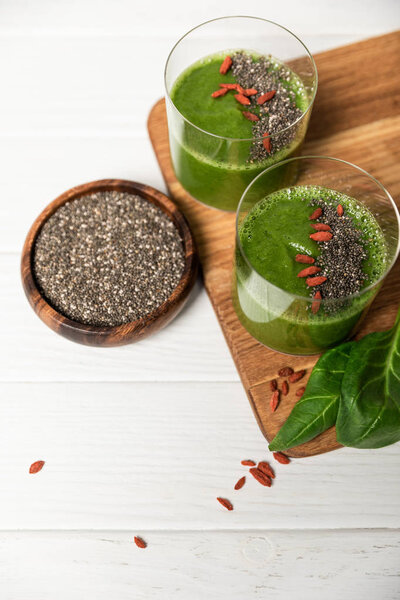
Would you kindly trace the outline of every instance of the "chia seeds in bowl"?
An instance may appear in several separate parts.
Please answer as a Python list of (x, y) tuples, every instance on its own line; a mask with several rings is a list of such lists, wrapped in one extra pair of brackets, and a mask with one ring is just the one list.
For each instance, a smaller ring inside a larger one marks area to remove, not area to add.
[(33, 256), (34, 275), (40, 291), (51, 306), (71, 320), (87, 325), (111, 327), (125, 324), (147, 316), (169, 298), (179, 283), (185, 267), (185, 256), (181, 237), (177, 228), (170, 218), (157, 206), (138, 195), (112, 190), (84, 195), (62, 205), (43, 225), (36, 240)]

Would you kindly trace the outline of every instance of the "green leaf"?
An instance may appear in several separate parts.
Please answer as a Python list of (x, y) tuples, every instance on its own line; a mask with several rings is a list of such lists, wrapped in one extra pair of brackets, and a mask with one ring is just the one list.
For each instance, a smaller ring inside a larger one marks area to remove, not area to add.
[(370, 334), (366, 336), (353, 347), (342, 383), (342, 391), (337, 420), (337, 440), (344, 445), (359, 448), (378, 448), (400, 441), (400, 310), (394, 327), (388, 331)]
[(350, 354), (355, 343), (349, 342), (328, 351), (319, 359), (312, 372), (304, 394), (301, 399), (297, 402), (287, 420), (268, 447), (272, 451), (281, 451), (306, 442), (318, 435), (335, 424), (338, 411), (342, 380)]

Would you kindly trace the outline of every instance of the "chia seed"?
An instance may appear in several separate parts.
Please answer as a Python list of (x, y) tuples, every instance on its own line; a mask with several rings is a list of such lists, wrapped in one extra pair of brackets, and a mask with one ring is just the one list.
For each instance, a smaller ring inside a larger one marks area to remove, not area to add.
[[(254, 61), (251, 55), (241, 52), (237, 52), (231, 56), (232, 60), (232, 72), (238, 83), (244, 88), (254, 88), (258, 90), (258, 94), (250, 97), (251, 105), (248, 109), (256, 109), (252, 112), (258, 115), (260, 120), (254, 123), (252, 130), (253, 138), (261, 138), (267, 131), (271, 138), (271, 154), (278, 151), (292, 142), (296, 134), (297, 127), (293, 127), (281, 133), (278, 133), (293, 124), (303, 113), (296, 105), (296, 96), (293, 90), (288, 87), (291, 77), (291, 70), (283, 65), (278, 65), (268, 57), (262, 56)], [(269, 155), (263, 145), (262, 139), (255, 139), (251, 147), (249, 161), (251, 163), (265, 160)], [(270, 90), (276, 90), (275, 96), (263, 105), (257, 105), (257, 98)]]
[(63, 205), (44, 224), (35, 244), (34, 263), (35, 276), (42, 293), (53, 307), (71, 319), (85, 324), (99, 326), (117, 326), (143, 317), (158, 307), (169, 297), (180, 281), (185, 263), (182, 241), (175, 225), (161, 209), (141, 197), (117, 191), (106, 191), (80, 197)]
[(325, 310), (332, 312), (344, 307), (347, 302), (345, 298), (360, 291), (368, 277), (363, 271), (363, 263), (368, 257), (362, 239), (363, 232), (356, 228), (352, 219), (344, 213), (341, 217), (337, 214), (337, 205), (316, 199), (309, 202), (312, 207), (322, 207), (322, 216), (315, 221), (329, 225), (332, 231), (333, 237), (327, 242), (317, 242), (320, 248), (320, 255), (316, 258), (315, 265), (321, 268), (319, 275), (327, 276), (327, 280), (323, 285), (313, 287), (312, 294), (319, 290), (324, 300), (328, 299), (333, 300), (324, 304)]

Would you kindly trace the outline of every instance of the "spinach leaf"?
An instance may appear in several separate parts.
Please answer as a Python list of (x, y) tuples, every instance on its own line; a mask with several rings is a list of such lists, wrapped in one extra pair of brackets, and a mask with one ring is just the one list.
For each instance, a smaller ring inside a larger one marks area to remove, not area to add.
[(335, 424), (338, 411), (342, 380), (350, 354), (355, 343), (348, 342), (326, 352), (317, 362), (312, 372), (304, 394), (301, 399), (297, 402), (287, 420), (268, 447), (272, 451), (282, 451), (308, 441)]
[(344, 445), (359, 448), (378, 448), (400, 441), (400, 310), (394, 327), (388, 331), (369, 334), (354, 345), (348, 363), (342, 382), (342, 391), (337, 420), (337, 440)]

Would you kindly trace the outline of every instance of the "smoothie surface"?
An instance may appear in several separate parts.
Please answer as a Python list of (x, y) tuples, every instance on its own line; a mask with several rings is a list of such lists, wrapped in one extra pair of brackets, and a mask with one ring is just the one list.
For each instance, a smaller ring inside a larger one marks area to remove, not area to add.
[[(300, 153), (310, 114), (310, 110), (303, 114), (310, 107), (312, 89), (307, 90), (300, 79), (285, 65), (268, 56), (261, 56), (245, 50), (228, 51), (232, 61), (231, 69), (225, 74), (220, 74), (220, 68), (228, 50), (203, 58), (183, 71), (173, 84), (167, 104), (170, 150), (175, 173), (182, 186), (196, 199), (215, 208), (226, 210), (236, 210), (240, 197), (251, 181), (267, 167)], [(247, 97), (251, 104), (241, 105), (236, 98), (237, 90), (229, 90), (224, 96), (212, 97), (222, 83), (239, 85), (245, 90), (250, 89), (258, 91)], [(289, 186), (296, 181), (296, 174), (289, 168), (271, 180), (271, 189)], [(275, 94), (267, 100), (258, 102), (259, 97), (272, 90)], [(252, 121), (245, 116), (246, 112), (251, 114)]]
[[(244, 118), (242, 114), (248, 107), (240, 105), (231, 93), (215, 99), (210, 96), (214, 91), (219, 89), (219, 83), (237, 83), (231, 71), (224, 75), (220, 75), (219, 70), (222, 60), (229, 53), (223, 52), (205, 58), (197, 62), (185, 70), (175, 82), (171, 91), (171, 99), (176, 107), (183, 116), (196, 126), (210, 133), (221, 136), (238, 139), (252, 139), (252, 123)], [(303, 112), (307, 109), (309, 102), (303, 83), (292, 71), (289, 82), (285, 82), (285, 86), (294, 91), (296, 96), (296, 104)], [(274, 59), (275, 69), (282, 65)], [(252, 53), (254, 60), (258, 60)]]
[(295, 254), (306, 254), (316, 258), (321, 254), (319, 244), (310, 238), (310, 233), (315, 233), (311, 227), (309, 217), (316, 208), (310, 205), (311, 200), (319, 199), (329, 204), (342, 205), (346, 214), (351, 217), (356, 228), (362, 231), (361, 240), (368, 256), (363, 263), (363, 271), (367, 277), (363, 284), (363, 288), (378, 280), (384, 271), (386, 260), (386, 247), (383, 233), (374, 217), (367, 208), (352, 198), (336, 191), (314, 186), (297, 186), (275, 192), (259, 202), (249, 213), (240, 227), (239, 235), (243, 250), (254, 269), (264, 278), (278, 287), (296, 295), (305, 297), (311, 295), (305, 279), (297, 277), (298, 273), (308, 265), (295, 262)]

